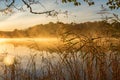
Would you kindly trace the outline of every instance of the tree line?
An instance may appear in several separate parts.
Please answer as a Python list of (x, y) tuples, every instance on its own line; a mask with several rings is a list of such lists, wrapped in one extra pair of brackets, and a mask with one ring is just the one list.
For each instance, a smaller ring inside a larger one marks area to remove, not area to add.
[(94, 22), (77, 23), (65, 23), (67, 24), (60, 22), (55, 23), (51, 22), (43, 25), (43, 24), (36, 25), (23, 30), (20, 30), (16, 29), (12, 31), (0, 31), (0, 37), (3, 38), (18, 38), (31, 37), (29, 38), (38, 37), (60, 37), (60, 35), (64, 34), (66, 32), (70, 32), (76, 34), (81, 34), (86, 36), (90, 36), (97, 37), (95, 36), (104, 37), (116, 37), (116, 38), (120, 37), (120, 23), (118, 22), (114, 23), (110, 23), (103, 21), (96, 21)]

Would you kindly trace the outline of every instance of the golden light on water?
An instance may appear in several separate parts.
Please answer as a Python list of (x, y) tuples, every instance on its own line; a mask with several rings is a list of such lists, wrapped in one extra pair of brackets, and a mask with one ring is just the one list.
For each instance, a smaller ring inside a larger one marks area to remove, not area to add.
[(59, 39), (57, 38), (0, 38), (0, 43), (5, 42), (18, 41), (44, 41), (42, 42), (46, 41), (44, 42), (49, 41), (47, 42), (52, 41), (57, 41)]
[(4, 57), (3, 62), (6, 66), (8, 66), (13, 65), (15, 61), (15, 57), (11, 55), (8, 55)]
[(6, 42), (6, 39), (4, 38), (0, 38), (0, 43)]

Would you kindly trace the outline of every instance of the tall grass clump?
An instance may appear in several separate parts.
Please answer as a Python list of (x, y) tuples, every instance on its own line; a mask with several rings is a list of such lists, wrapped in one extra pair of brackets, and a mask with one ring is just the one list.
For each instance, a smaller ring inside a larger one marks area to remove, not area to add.
[[(120, 41), (117, 39), (116, 38), (114, 42), (113, 39), (114, 38), (105, 39), (101, 37), (94, 37), (88, 36), (90, 37), (81, 34), (79, 35), (69, 32), (68, 32), (63, 35), (62, 34), (61, 41), (63, 42), (61, 46), (59, 48), (59, 46), (55, 49), (54, 50), (50, 49), (49, 51), (39, 51), (39, 53), (34, 52), (30, 52), (32, 53), (27, 59), (26, 57), (26, 62), (24, 63), (21, 62), (22, 58), (16, 57), (14, 59), (14, 63), (12, 64), (7, 65), (3, 63), (1, 63), (0, 72), (1, 72), (0, 76), (1, 80), (120, 80)], [(116, 43), (117, 40), (117, 45)]]

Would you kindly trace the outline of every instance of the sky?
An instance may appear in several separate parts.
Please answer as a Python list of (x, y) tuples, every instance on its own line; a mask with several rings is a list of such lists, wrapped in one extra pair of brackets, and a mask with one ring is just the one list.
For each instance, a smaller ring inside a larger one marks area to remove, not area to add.
[[(60, 14), (56, 17), (47, 16), (46, 14), (34, 14), (30, 13), (28, 9), (27, 10), (26, 6), (23, 6), (26, 11), (24, 12), (19, 11), (15, 10), (15, 13), (8, 15), (2, 15), (4, 14), (0, 13), (0, 31), (11, 31), (15, 29), (25, 29), (32, 26), (40, 24), (46, 24), (50, 22), (56, 22), (58, 21), (66, 23), (72, 23), (70, 22), (81, 23), (91, 21), (96, 21), (101, 20), (101, 16), (100, 14), (96, 14), (101, 10), (101, 4), (103, 4), (106, 8), (105, 1), (107, 0), (95, 0), (95, 5), (88, 7), (90, 6), (86, 4), (88, 3), (81, 2), (82, 5), (78, 6), (74, 6), (73, 3), (61, 3), (60, 0), (57, 0), (58, 1), (56, 4), (56, 0), (43, 0), (38, 0), (41, 1), (42, 5), (44, 5), (45, 8), (43, 8), (40, 4), (34, 5), (32, 5), (34, 11), (38, 11), (39, 12), (41, 11), (54, 10), (63, 12), (68, 11), (68, 15), (62, 14)], [(120, 9), (116, 10), (111, 10), (113, 11), (109, 10), (109, 13), (111, 13), (106, 15), (112, 16), (112, 12), (113, 13), (119, 14), (120, 13)], [(15, 4), (18, 8), (21, 4), (22, 6), (22, 2), (19, 2), (22, 0), (17, 0), (16, 4)], [(4, 7), (4, 5), (1, 6)]]

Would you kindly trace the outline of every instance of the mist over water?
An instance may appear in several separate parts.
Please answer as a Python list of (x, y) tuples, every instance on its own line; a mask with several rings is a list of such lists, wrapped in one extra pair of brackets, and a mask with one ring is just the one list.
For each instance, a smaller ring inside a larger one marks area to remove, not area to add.
[[(76, 69), (73, 65), (77, 65), (75, 66), (79, 69), (77, 70), (81, 76), (82, 74), (83, 76), (84, 69), (86, 70), (91, 66), (86, 64), (90, 63), (89, 62), (89, 60), (84, 62), (85, 54), (85, 52), (78, 51), (76, 52), (74, 51), (70, 53), (70, 51), (66, 52), (65, 53), (63, 49), (62, 53), (61, 51), (55, 52), (50, 52), (49, 49), (51, 49), (55, 50), (58, 46), (60, 49), (62, 41), (59, 40), (61, 39), (55, 38), (1, 38), (0, 41), (0, 61), (1, 63), (7, 65), (11, 65), (14, 61), (14, 57), (16, 60), (17, 58), (18, 64), (20, 60), (20, 69), (27, 71), (27, 70), (30, 71), (30, 74), (34, 73), (34, 71), (36, 71), (35, 74), (38, 75), (45, 75), (41, 72), (46, 72), (45, 74), (49, 74), (45, 71), (47, 71), (48, 68), (52, 68), (54, 70), (57, 68), (64, 71), (63, 72), (66, 76), (64, 77), (68, 80), (69, 80), (69, 71), (66, 70), (69, 70), (71, 67), (72, 66), (74, 71), (74, 69)], [(106, 63), (105, 65), (107, 66), (110, 62), (109, 59), (111, 58), (109, 57), (110, 53), (109, 50), (107, 53), (106, 50), (104, 55), (101, 50), (102, 50), (102, 46), (99, 45), (101, 44), (97, 44), (100, 48), (100, 54), (99, 52), (96, 54), (96, 51), (95, 54), (96, 55), (101, 55), (99, 56), (104, 58), (103, 59), (102, 61)], [(93, 68), (93, 72), (94, 72), (98, 71), (95, 69), (95, 67), (97, 63), (95, 61), (96, 58), (92, 59), (94, 60), (90, 59), (94, 56), (92, 56), (89, 51), (89, 53), (87, 55), (93, 64), (92, 63)], [(110, 72), (110, 71), (112, 67), (110, 66), (107, 71), (106, 74), (109, 76), (106, 77), (110, 80), (111, 80), (112, 77), (108, 77), (111, 76), (112, 76)], [(117, 44), (119, 41), (119, 39), (117, 40), (113, 38), (109, 38), (110, 42), (111, 42), (117, 45)], [(102, 44), (104, 41), (106, 44), (104, 45), (107, 45), (106, 41), (105, 39), (109, 40), (107, 38), (103, 38), (100, 40)], [(90, 51), (93, 49), (93, 51), (96, 50), (89, 46), (90, 45), (87, 46), (91, 48), (86, 48), (89, 49)], [(93, 75), (97, 76), (96, 73), (93, 73)], [(74, 41), (78, 41), (78, 38), (74, 40)], [(91, 44), (95, 46), (94, 42)], [(33, 69), (35, 65), (35, 70), (33, 70)], [(108, 44), (110, 43), (107, 40)], [(116, 52), (112, 52), (113, 54)], [(96, 80), (96, 77), (94, 77), (95, 79)], [(105, 57), (102, 56), (106, 55), (105, 56)], [(70, 63), (68, 61), (72, 62)], [(97, 40), (96, 42), (98, 42)], [(96, 47), (98, 47), (97, 45)], [(99, 68), (101, 68), (100, 66)], [(70, 68), (69, 67), (70, 65)], [(51, 72), (52, 74), (52, 71)]]
[(59, 42), (60, 40), (57, 39), (59, 38), (1, 38), (0, 41), (0, 53), (1, 57), (0, 58), (2, 62), (3, 57), (7, 55), (5, 54), (11, 55), (17, 57), (19, 57), (20, 61), (21, 59), (22, 66), (26, 66), (26, 63), (28, 63), (31, 57), (31, 56), (36, 55), (38, 56), (35, 58), (36, 60), (37, 67), (41, 65), (40, 63), (42, 60), (41, 56), (42, 57), (47, 58), (52, 58), (54, 62), (53, 56), (55, 57), (59, 56), (55, 53), (51, 54), (46, 50), (51, 49), (54, 47), (55, 48)]

